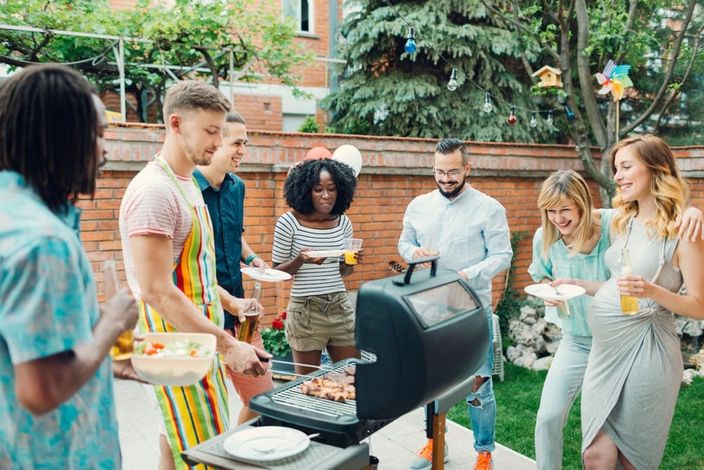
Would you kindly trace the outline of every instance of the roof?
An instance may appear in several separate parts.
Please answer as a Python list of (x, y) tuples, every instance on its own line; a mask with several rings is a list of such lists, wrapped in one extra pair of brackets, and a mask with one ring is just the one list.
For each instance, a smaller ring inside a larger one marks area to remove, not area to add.
[(553, 73), (557, 75), (561, 75), (561, 71), (560, 70), (550, 66), (544, 66), (538, 70), (531, 75), (533, 77), (540, 76), (544, 74), (544, 73), (548, 71)]

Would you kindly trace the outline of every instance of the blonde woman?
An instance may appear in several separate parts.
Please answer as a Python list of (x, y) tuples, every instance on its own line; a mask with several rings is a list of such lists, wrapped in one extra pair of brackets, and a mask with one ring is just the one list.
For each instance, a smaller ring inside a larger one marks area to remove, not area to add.
[[(533, 257), (529, 272), (535, 282), (553, 281), (559, 278), (570, 278), (604, 282), (610, 277), (603, 256), (609, 245), (609, 223), (613, 209), (594, 210), (591, 196), (587, 182), (574, 170), (562, 170), (554, 173), (543, 183), (538, 202), (542, 218), (542, 226), (536, 231), (533, 241)], [(555, 303), (546, 302), (546, 319), (562, 326), (563, 336), (545, 380), (536, 421), (535, 434), (536, 463), (539, 469), (561, 469), (563, 452), (563, 430), (573, 403), (580, 390), (591, 346), (592, 336), (587, 317), (591, 296), (582, 296), (569, 301), (568, 310), (571, 315), (556, 319)], [(560, 306), (560, 311), (565, 312), (564, 306)]]
[[(675, 223), (687, 200), (688, 188), (677, 168), (669, 147), (660, 139), (650, 134), (626, 139), (618, 143), (610, 154), (617, 187), (611, 231), (612, 246), (605, 252), (605, 262), (612, 275), (595, 293), (588, 320), (593, 334), (592, 347), (584, 379), (582, 405), (583, 458), (586, 469), (613, 469), (619, 463), (626, 469), (657, 469), (662, 459), (683, 372), (682, 358), (673, 313), (697, 319), (704, 318), (704, 242), (697, 236), (694, 241), (677, 238)], [(638, 311), (634, 316), (621, 313), (621, 295), (638, 297)], [(622, 273), (626, 250), (630, 252), (632, 274)], [(684, 282), (687, 294), (677, 294)]]
[[(609, 228), (614, 209), (594, 209), (589, 188), (585, 180), (574, 170), (561, 170), (554, 173), (543, 183), (538, 202), (542, 218), (542, 226), (537, 230), (533, 240), (533, 257), (529, 272), (535, 282), (564, 282), (568, 279), (583, 285), (590, 284), (592, 292), (611, 276), (603, 256), (610, 244)], [(568, 301), (567, 311), (558, 303), (546, 302), (546, 319), (560, 325), (563, 331), (563, 336), (545, 380), (536, 421), (535, 434), (536, 461), (538, 469), (558, 469), (562, 467), (563, 449), (563, 429), (576, 396), (580, 391), (592, 342), (592, 335), (587, 316), (592, 296), (586, 295)], [(702, 214), (698, 209), (690, 208), (686, 211), (680, 232), (682, 237), (692, 238), (701, 234)], [(554, 306), (559, 306), (563, 314), (560, 319)]]

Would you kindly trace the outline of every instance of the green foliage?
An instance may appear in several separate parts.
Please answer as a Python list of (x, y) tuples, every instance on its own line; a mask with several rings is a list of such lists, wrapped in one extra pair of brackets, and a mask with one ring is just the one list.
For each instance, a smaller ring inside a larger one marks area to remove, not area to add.
[(285, 328), (286, 312), (284, 311), (272, 321), (272, 326), (261, 331), (261, 336), (265, 350), (277, 357), (282, 357), (287, 355), (291, 350), (285, 335)]
[[(542, 119), (537, 130), (528, 126), (530, 115), (519, 108), (534, 109), (526, 84), (530, 82), (521, 66), (522, 54), (535, 59), (537, 50), (526, 45), (519, 35), (506, 31), (491, 19), (483, 2), (476, 0), (415, 0), (395, 1), (392, 8), (382, 0), (356, 0), (355, 4), (359, 9), (346, 17), (342, 29), (344, 40), (339, 53), (346, 62), (339, 87), (321, 105), (332, 112), (331, 126), (336, 132), (424, 137), (456, 136), (461, 138), (488, 141), (535, 141), (548, 134)], [(416, 29), (417, 52), (411, 55), (403, 51), (408, 28), (398, 15), (404, 16)], [(441, 55), (457, 68), (459, 87), (454, 93), (446, 89), (451, 70)], [(484, 89), (495, 95), (493, 112), (487, 114), (480, 111), (484, 98)], [(507, 124), (511, 104), (518, 107), (517, 114), (520, 124), (513, 126)]]
[(299, 132), (306, 133), (316, 133), (320, 132), (320, 127), (314, 116), (308, 116), (298, 129)]
[[(496, 440), (505, 446), (531, 458), (535, 459), (534, 442), (534, 430), (538, 408), (546, 371), (534, 371), (505, 363), (505, 382), (494, 381), (497, 410)], [(697, 470), (704, 468), (704, 457), (701, 452), (701, 443), (704, 439), (704, 432), (701, 425), (704, 420), (704, 379), (696, 378), (691, 386), (684, 386), (680, 392), (663, 460), (660, 469)], [(582, 468), (581, 461), (580, 396), (573, 405), (564, 430), (563, 469), (568, 470), (578, 470)], [(471, 428), (468, 418), (466, 404), (463, 400), (449, 411), (448, 418), (464, 427)]]
[[(521, 306), (525, 305), (525, 300), (521, 298), (520, 294), (514, 289), (513, 285), (515, 278), (515, 261), (518, 250), (518, 245), (526, 236), (528, 232), (522, 231), (518, 231), (511, 234), (511, 246), (514, 254), (506, 276), (505, 286), (495, 312), (499, 318), (499, 322), (502, 333), (507, 336), (509, 320), (519, 314)], [(505, 348), (511, 343), (506, 341)]]
[[(255, 81), (269, 76), (293, 87), (298, 79), (292, 68), (308, 61), (312, 54), (303, 52), (294, 44), (295, 29), (292, 23), (282, 21), (275, 11), (263, 8), (262, 0), (217, 0), (205, 2), (178, 1), (172, 6), (148, 0), (139, 0), (133, 9), (113, 9), (107, 0), (60, 0), (52, 2), (41, 0), (6, 0), (0, 10), (0, 23), (41, 28), (94, 33), (147, 39), (152, 42), (125, 41), (126, 89), (138, 99), (139, 106), (145, 105), (144, 100), (160, 103), (165, 87), (174, 77), (162, 69), (141, 67), (146, 64), (175, 65), (184, 68), (170, 71), (177, 77), (208, 79), (217, 86), (220, 80), (229, 78), (231, 49), (233, 51), (234, 80)], [(111, 40), (0, 30), (0, 62), (16, 67), (31, 62), (71, 62), (102, 90), (117, 90), (119, 74), (112, 48), (118, 44)], [(206, 69), (193, 72), (192, 68)], [(147, 117), (142, 108), (141, 117)]]

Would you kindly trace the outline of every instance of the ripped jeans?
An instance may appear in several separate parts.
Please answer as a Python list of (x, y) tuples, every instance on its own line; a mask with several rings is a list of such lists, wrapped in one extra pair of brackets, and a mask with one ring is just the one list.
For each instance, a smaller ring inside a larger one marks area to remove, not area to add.
[[(485, 312), (487, 316), (489, 328), (489, 349), (486, 361), (472, 376), (479, 376), (488, 378), (479, 388), (476, 392), (471, 392), (467, 395), (466, 400), (468, 407), (468, 411), (474, 436), (474, 448), (476, 452), (493, 452), (495, 448), (495, 440), (496, 406), (492, 378), (491, 380), (493, 365), (493, 328), (492, 311), (490, 307), (485, 307)], [(471, 404), (476, 401), (477, 404)]]
[(476, 392), (471, 392), (467, 395), (466, 400), (474, 438), (474, 448), (476, 452), (494, 452), (495, 445), (496, 403), (493, 388), (492, 375), (493, 363), (494, 359), (493, 354), (493, 343), (492, 312), (490, 307), (485, 307), (485, 311), (487, 315), (489, 328), (489, 350), (486, 361), (473, 375), (488, 378), (479, 388)]

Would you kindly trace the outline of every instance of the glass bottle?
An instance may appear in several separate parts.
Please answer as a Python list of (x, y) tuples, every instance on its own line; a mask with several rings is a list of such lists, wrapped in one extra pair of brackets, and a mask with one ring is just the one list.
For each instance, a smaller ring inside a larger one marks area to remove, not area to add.
[[(635, 315), (639, 309), (638, 298), (634, 296), (622, 295), (620, 297), (621, 310), (624, 315)], [(629, 248), (624, 248), (622, 253), (621, 268), (621, 275), (628, 275), (632, 274), (632, 266)]]
[[(122, 332), (118, 337), (115, 344), (111, 347), (110, 352), (111, 357), (115, 360), (123, 360), (128, 359), (132, 356), (134, 339), (132, 329)], [(107, 301), (119, 292), (119, 283), (117, 273), (115, 260), (105, 260), (103, 264), (103, 283), (106, 299)]]

